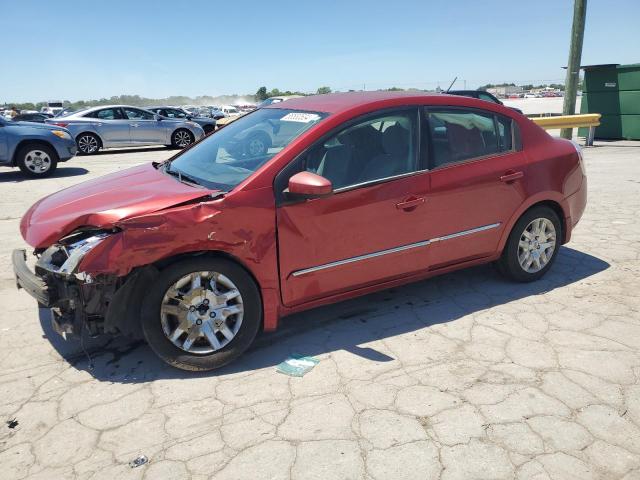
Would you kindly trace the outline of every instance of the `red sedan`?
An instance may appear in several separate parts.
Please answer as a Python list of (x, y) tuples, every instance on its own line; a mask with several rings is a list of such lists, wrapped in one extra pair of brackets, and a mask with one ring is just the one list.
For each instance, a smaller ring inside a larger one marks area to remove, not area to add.
[(165, 162), (144, 165), (96, 179), (41, 199), (26, 213), (21, 223), (21, 233), (38, 257), (34, 273), (26, 266), (24, 249), (14, 251), (13, 262), (18, 284), (45, 306), (51, 307), (54, 328), (65, 336), (79, 333), (83, 327), (93, 334), (121, 334), (144, 337), (155, 352), (169, 364), (188, 370), (206, 370), (223, 366), (247, 349), (260, 329), (275, 330), (281, 316), (469, 266), (495, 261), (506, 277), (526, 283), (545, 275), (583, 213), (586, 202), (586, 179), (580, 148), (571, 142), (554, 138), (520, 114), (500, 105), (459, 96), (374, 92), (324, 95), (294, 99), (251, 112)]

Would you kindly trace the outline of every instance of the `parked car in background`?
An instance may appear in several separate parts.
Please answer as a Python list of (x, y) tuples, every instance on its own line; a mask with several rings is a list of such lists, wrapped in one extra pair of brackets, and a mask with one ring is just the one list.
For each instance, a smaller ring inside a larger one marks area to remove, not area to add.
[(198, 116), (194, 116), (188, 112), (178, 107), (164, 106), (154, 106), (145, 108), (152, 112), (160, 115), (166, 118), (189, 120), (195, 122), (203, 128), (205, 134), (208, 134), (214, 131), (216, 126), (216, 120), (210, 117), (209, 118)]
[[(491, 102), (497, 104), (504, 105), (503, 102), (493, 95), (488, 92), (481, 90), (451, 90), (447, 92), (447, 94), (465, 96)], [(507, 107), (518, 112), (522, 114), (522, 110), (514, 107)]]
[(225, 113), (221, 111), (219, 107), (212, 106), (211, 105), (210, 110), (211, 117), (217, 120), (221, 119), (226, 117)]
[(292, 99), (299, 98), (303, 97), (300, 95), (290, 95), (288, 96), (276, 96), (268, 98), (259, 103), (256, 107), (257, 109), (266, 107), (276, 103), (278, 103)]
[[(143, 336), (156, 354), (172, 366), (194, 371), (214, 369), (233, 361), (250, 346), (259, 330), (274, 331), (281, 316), (471, 266), (494, 262), (505, 276), (520, 283), (539, 280), (553, 265), (561, 245), (568, 242), (585, 209), (587, 185), (580, 147), (567, 140), (552, 137), (529, 119), (501, 105), (462, 96), (396, 92), (359, 92), (311, 96), (279, 103), (237, 119), (219, 132), (164, 162), (142, 165), (54, 193), (32, 206), (20, 221), (20, 233), (38, 257), (34, 273), (26, 266), (26, 250), (14, 250), (12, 260), (18, 284), (45, 306), (53, 307), (53, 328), (67, 337), (85, 331), (94, 334)], [(287, 130), (280, 143), (258, 156), (231, 148), (265, 123), (277, 131)]]
[(76, 141), (80, 154), (95, 154), (102, 148), (125, 147), (147, 145), (164, 145), (176, 148), (183, 148), (188, 146), (204, 136), (204, 130), (195, 122), (184, 119), (170, 119), (141, 108), (123, 105), (113, 105), (87, 108), (63, 117), (56, 117), (45, 121), (47, 123), (67, 128), (71, 133)]
[(42, 113), (21, 113), (11, 119), (15, 122), (20, 121), (44, 123), (46, 119), (54, 117), (52, 114)]
[(46, 106), (42, 107), (41, 109), (41, 113), (43, 113), (50, 114), (54, 116), (63, 111), (63, 102), (61, 101), (49, 101)]
[(238, 108), (234, 106), (226, 105), (220, 107), (220, 111), (224, 113), (226, 117), (236, 117), (242, 115), (242, 114)]
[(19, 167), (22, 172), (31, 177), (48, 177), (56, 170), (58, 162), (65, 162), (76, 154), (76, 145), (69, 131), (60, 127), (34, 123), (17, 122), (0, 118), (0, 166), (9, 167)]

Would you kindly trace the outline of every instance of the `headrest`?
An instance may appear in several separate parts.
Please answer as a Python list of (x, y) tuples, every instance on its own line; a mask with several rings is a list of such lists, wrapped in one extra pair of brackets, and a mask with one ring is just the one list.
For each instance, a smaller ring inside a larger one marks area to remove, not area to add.
[(382, 141), (384, 150), (387, 154), (396, 155), (404, 155), (409, 149), (409, 142), (410, 142), (408, 130), (397, 124), (386, 129), (383, 133)]

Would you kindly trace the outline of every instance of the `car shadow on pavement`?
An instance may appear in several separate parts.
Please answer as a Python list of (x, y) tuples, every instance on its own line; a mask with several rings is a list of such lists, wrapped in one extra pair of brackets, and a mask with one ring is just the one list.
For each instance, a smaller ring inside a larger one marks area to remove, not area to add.
[(390, 362), (395, 358), (366, 344), (387, 338), (426, 329), (433, 325), (451, 322), (479, 311), (524, 298), (543, 294), (582, 280), (607, 269), (610, 265), (597, 257), (562, 246), (555, 265), (542, 279), (532, 283), (516, 283), (505, 280), (490, 264), (459, 271), (293, 315), (284, 318), (277, 332), (260, 334), (251, 349), (233, 363), (216, 371), (199, 373), (182, 371), (165, 365), (143, 341), (101, 338), (93, 339), (84, 336), (82, 345), (78, 342), (67, 342), (51, 330), (49, 310), (40, 309), (40, 319), (46, 336), (60, 355), (76, 368), (87, 371), (98, 380), (127, 383), (145, 382), (157, 379), (181, 379), (197, 377), (223, 376), (275, 366), (294, 353), (314, 356), (342, 350), (374, 362)]
[[(86, 156), (86, 158), (90, 158), (93, 156), (107, 155), (116, 154), (123, 154), (142, 153), (147, 152), (162, 151), (173, 150), (173, 147), (159, 146), (152, 146), (150, 147), (136, 147), (122, 148), (102, 149), (97, 152), (90, 155)], [(176, 151), (179, 149), (175, 149)], [(81, 157), (84, 158), (85, 156)]]
[[(20, 171), (16, 169), (17, 170), (5, 171), (0, 172), (0, 183), (9, 182), (15, 182), (15, 183), (27, 181), (32, 181), (36, 182), (44, 179), (28, 177)], [(58, 178), (70, 177), (84, 175), (90, 172), (87, 169), (79, 167), (70, 167), (58, 166), (58, 167), (51, 177), (45, 177), (45, 179)]]

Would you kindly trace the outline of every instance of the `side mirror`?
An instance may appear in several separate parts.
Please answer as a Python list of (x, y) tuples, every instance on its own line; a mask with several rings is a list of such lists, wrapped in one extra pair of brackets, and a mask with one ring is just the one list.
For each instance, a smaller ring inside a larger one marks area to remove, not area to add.
[(294, 175), (289, 179), (288, 186), (288, 190), (286, 193), (287, 198), (294, 200), (298, 200), (320, 198), (330, 196), (333, 192), (333, 187), (331, 181), (319, 175), (305, 171)]
[(162, 120), (162, 116), (156, 113), (155, 115), (154, 113), (154, 118), (156, 121), (160, 121)]

